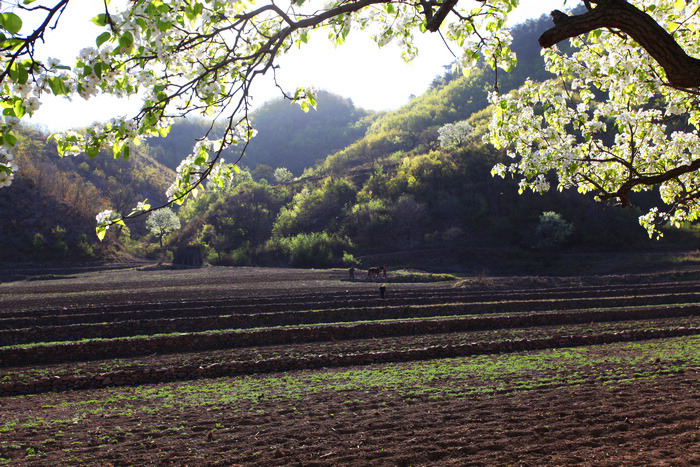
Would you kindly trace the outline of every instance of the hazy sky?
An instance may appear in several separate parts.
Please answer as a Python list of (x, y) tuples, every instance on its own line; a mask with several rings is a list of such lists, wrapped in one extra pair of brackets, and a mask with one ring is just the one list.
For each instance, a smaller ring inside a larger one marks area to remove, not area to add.
[[(323, 37), (312, 38), (306, 46), (289, 54), (280, 61), (281, 69), (278, 73), (278, 79), (291, 93), (298, 86), (312, 86), (351, 98), (356, 106), (372, 110), (393, 110), (406, 103), (411, 95), (421, 95), (436, 76), (443, 73), (443, 66), (451, 63), (454, 59), (437, 34), (429, 33), (419, 37), (420, 56), (408, 65), (404, 63), (397, 48), (390, 45), (380, 49), (362, 31), (353, 31), (344, 45), (337, 49), (326, 44)], [(130, 102), (118, 101), (109, 97), (94, 98), (87, 101), (76, 95), (71, 101), (61, 98), (44, 99), (42, 106), (34, 115), (30, 122), (42, 125), (54, 132), (87, 125), (119, 115), (131, 116), (139, 109), (140, 99), (134, 99)], [(94, 45), (94, 38), (101, 32), (88, 21), (100, 11), (101, 1), (91, 0), (72, 0), (58, 30), (47, 36), (47, 41), (38, 53), (40, 57), (56, 57), (69, 63), (81, 48)], [(563, 8), (563, 0), (522, 0), (512, 19), (513, 24), (548, 13), (553, 9)], [(253, 90), (255, 106), (268, 100), (279, 96), (279, 92), (268, 82)], [(568, 0), (569, 7), (575, 2)], [(470, 3), (474, 0), (461, 0)]]

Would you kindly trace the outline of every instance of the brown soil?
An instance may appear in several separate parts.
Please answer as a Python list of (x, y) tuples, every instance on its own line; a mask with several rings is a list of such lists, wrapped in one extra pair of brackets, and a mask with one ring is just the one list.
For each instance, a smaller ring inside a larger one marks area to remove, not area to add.
[(28, 419), (68, 419), (57, 433), (55, 426), (35, 425), (2, 433), (3, 445), (0, 455), (15, 465), (329, 465), (698, 465), (700, 461), (700, 388), (695, 371), (612, 387), (592, 380), (580, 385), (548, 387), (524, 392), (504, 392), (480, 396), (431, 398), (407, 398), (384, 392), (349, 390), (313, 392), (299, 399), (279, 401), (272, 390), (254, 403), (225, 405), (198, 410), (162, 407), (150, 415), (137, 396), (126, 412), (107, 401), (100, 416), (83, 411), (96, 401), (109, 400), (114, 390), (100, 390), (61, 394), (59, 407), (55, 394), (3, 399), (0, 404), (4, 417), (21, 414)]
[[(590, 347), (603, 363), (587, 366), (548, 367), (528, 375), (499, 374), (497, 385), (476, 372), (467, 378), (432, 379), (435, 391), (415, 391), (411, 378), (386, 385), (344, 385), (342, 378), (350, 372), (370, 371), (389, 374), (399, 369), (419, 373), (428, 367), (412, 362), (246, 376), (0, 398), (0, 465), (191, 465), (311, 466), (368, 465), (406, 466), (525, 465), (700, 465), (700, 384), (695, 361), (675, 361), (672, 352), (659, 358), (643, 358), (630, 369), (623, 357), (635, 353), (634, 346), (610, 345)], [(192, 280), (185, 273), (121, 271), (0, 285), (0, 304), (5, 310), (117, 302), (185, 300), (198, 293), (205, 297), (275, 296), (312, 291), (376, 290), (377, 283), (343, 282), (345, 271), (243, 270), (209, 269)], [(405, 337), (169, 355), (120, 361), (75, 363), (74, 374), (98, 371), (113, 364), (118, 367), (196, 363), (279, 355), (411, 347), (463, 340), (463, 334)], [(2, 369), (6, 379), (19, 379), (52, 373), (49, 366)], [(509, 335), (569, 333), (568, 327), (495, 331)], [(656, 323), (686, 326), (698, 323), (694, 317)], [(472, 357), (440, 360), (446, 366), (468, 364)], [(70, 374), (71, 364), (56, 365), (54, 374)], [(551, 351), (543, 350), (517, 354), (535, 359)], [(397, 284), (395, 288), (429, 289), (437, 286)], [(313, 384), (338, 378), (338, 385)], [(90, 289), (94, 294), (61, 295)], [(498, 365), (502, 356), (484, 356)], [(304, 384), (291, 390), (294, 380)]]
[(504, 329), (481, 331), (378, 338), (355, 340), (322, 342), (235, 348), (202, 352), (174, 353), (117, 359), (80, 361), (20, 367), (0, 367), (0, 382), (26, 382), (42, 378), (60, 376), (97, 374), (120, 370), (130, 371), (145, 368), (172, 368), (190, 365), (201, 366), (225, 363), (233, 361), (252, 361), (288, 357), (309, 357), (317, 355), (338, 355), (412, 349), (440, 346), (457, 345), (478, 342), (497, 342), (510, 340), (610, 333), (634, 329), (671, 329), (681, 327), (700, 327), (700, 317), (694, 317), (662, 319), (643, 323), (638, 322), (588, 323), (583, 325), (543, 326), (534, 328)]

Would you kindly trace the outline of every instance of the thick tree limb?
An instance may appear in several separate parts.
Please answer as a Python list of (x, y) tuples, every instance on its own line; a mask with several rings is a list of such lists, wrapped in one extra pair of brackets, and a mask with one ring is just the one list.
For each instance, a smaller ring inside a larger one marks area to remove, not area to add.
[(426, 14), (427, 26), (427, 30), (432, 32), (436, 32), (439, 28), (444, 20), (457, 3), (459, 0), (445, 0), (435, 13), (430, 17)]
[(624, 0), (599, 0), (595, 2), (596, 6), (584, 14), (569, 16), (557, 10), (551, 13), (555, 26), (547, 31), (538, 39), (541, 47), (548, 48), (564, 40), (603, 28), (615, 28), (629, 35), (653, 57), (665, 71), (669, 83), (673, 86), (687, 89), (700, 87), (700, 60), (689, 56), (670, 34), (649, 15)]
[(632, 178), (620, 186), (617, 191), (609, 193), (604, 193), (598, 196), (603, 200), (616, 198), (620, 199), (621, 203), (623, 207), (628, 205), (628, 197), (629, 193), (634, 187), (642, 185), (645, 186), (654, 186), (670, 180), (679, 178), (683, 174), (694, 172), (700, 169), (700, 159), (694, 159), (691, 163), (679, 166), (660, 174), (644, 176), (640, 176)]

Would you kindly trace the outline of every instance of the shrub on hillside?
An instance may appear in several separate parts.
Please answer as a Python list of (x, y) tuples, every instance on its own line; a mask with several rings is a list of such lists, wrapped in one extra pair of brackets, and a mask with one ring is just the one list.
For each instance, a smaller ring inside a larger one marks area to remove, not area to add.
[(570, 237), (574, 230), (573, 225), (565, 220), (561, 215), (555, 212), (550, 211), (541, 213), (539, 219), (539, 223), (535, 230), (535, 247), (542, 249), (557, 247), (566, 241)]
[(325, 232), (315, 232), (313, 233), (303, 233), (289, 237), (276, 237), (269, 240), (265, 246), (265, 250), (280, 259), (288, 261), (291, 266), (298, 267), (327, 267), (343, 265), (343, 259), (349, 259), (346, 251), (352, 247), (351, 242), (345, 237), (341, 237), (335, 234), (329, 234)]

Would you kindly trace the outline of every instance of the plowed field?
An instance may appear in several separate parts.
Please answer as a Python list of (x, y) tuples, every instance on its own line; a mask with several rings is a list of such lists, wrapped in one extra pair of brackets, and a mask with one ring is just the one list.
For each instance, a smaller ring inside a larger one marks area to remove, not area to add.
[(386, 298), (379, 298), (378, 282), (348, 281), (346, 271), (292, 270), (241, 268), (207, 268), (197, 271), (141, 270), (98, 271), (0, 284), (0, 465), (456, 465), (700, 465), (700, 283), (693, 274), (564, 279), (523, 278), (465, 282), (397, 283), (388, 278)]

